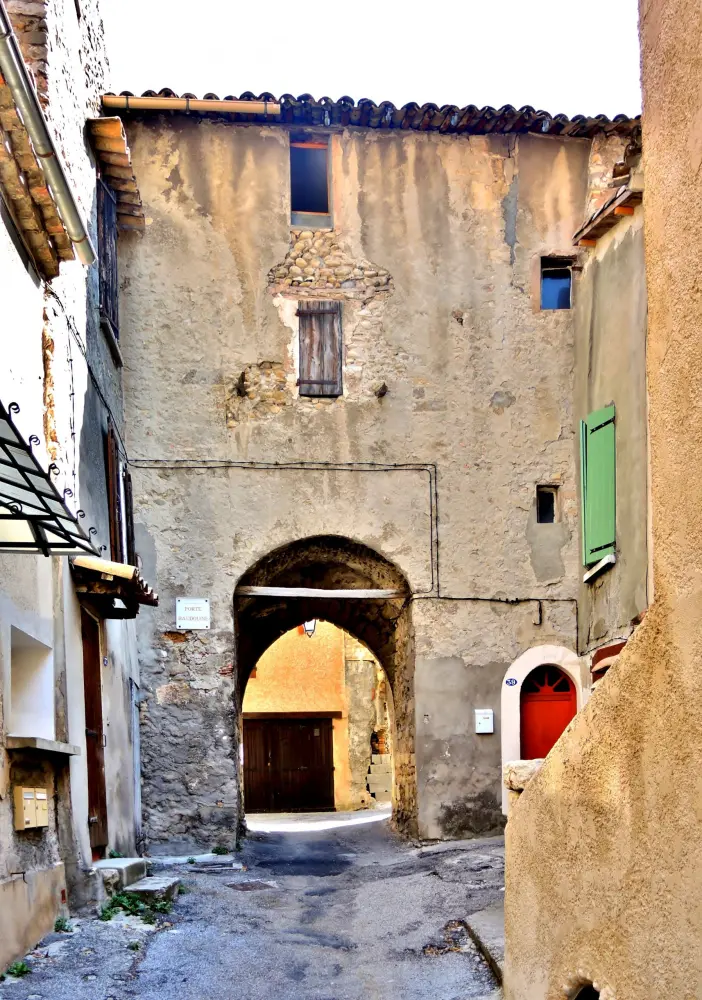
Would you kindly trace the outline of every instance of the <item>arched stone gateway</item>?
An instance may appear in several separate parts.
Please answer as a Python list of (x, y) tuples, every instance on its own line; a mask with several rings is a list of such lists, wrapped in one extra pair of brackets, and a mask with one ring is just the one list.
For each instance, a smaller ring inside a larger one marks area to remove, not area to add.
[[(405, 835), (417, 835), (417, 801), (414, 756), (414, 655), (409, 584), (403, 574), (389, 561), (369, 547), (340, 536), (322, 535), (293, 542), (269, 553), (242, 575), (237, 584), (234, 599), (236, 670), (240, 706), (249, 675), (263, 652), (288, 630), (310, 619), (326, 620), (347, 631), (371, 650), (386, 672), (391, 687), (395, 718), (393, 812), (395, 826)], [(287, 588), (330, 591), (329, 596), (312, 596), (251, 594), (250, 588)], [(339, 596), (334, 591), (365, 591), (381, 590), (394, 592), (392, 597), (363, 596)]]

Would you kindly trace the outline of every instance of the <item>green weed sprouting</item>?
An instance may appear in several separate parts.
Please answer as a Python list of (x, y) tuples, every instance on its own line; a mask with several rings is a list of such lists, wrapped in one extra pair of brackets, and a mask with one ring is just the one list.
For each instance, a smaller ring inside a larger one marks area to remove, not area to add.
[(30, 974), (32, 970), (25, 961), (16, 961), (9, 966), (6, 971), (8, 976), (9, 975), (13, 977), (20, 978)]

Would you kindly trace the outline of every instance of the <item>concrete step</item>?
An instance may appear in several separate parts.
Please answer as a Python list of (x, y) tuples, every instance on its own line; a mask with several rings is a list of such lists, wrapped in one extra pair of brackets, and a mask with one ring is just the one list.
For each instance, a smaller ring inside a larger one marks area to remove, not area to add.
[(139, 897), (144, 903), (152, 903), (159, 900), (174, 900), (178, 893), (178, 888), (181, 882), (181, 878), (164, 876), (150, 876), (143, 878), (129, 886), (128, 892)]
[(94, 867), (99, 871), (105, 884), (113, 891), (123, 889), (142, 879), (146, 876), (146, 861), (142, 858), (108, 858), (94, 863)]
[(372, 754), (371, 763), (374, 764), (390, 763), (392, 758), (392, 754)]
[(385, 764), (371, 764), (369, 769), (369, 773), (374, 774), (391, 774), (392, 770), (390, 763)]
[(369, 779), (367, 782), (367, 787), (370, 792), (373, 793), (381, 791), (390, 792), (391, 790), (391, 783), (386, 781), (381, 781)]
[(371, 793), (376, 802), (381, 803), (387, 803), (391, 802), (392, 796), (390, 790), (378, 790)]

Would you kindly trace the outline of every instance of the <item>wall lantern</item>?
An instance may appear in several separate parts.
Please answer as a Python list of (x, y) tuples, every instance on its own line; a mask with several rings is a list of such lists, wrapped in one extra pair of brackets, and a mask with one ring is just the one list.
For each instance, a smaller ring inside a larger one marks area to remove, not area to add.
[(316, 627), (316, 620), (311, 620), (303, 623), (304, 632), (310, 638), (314, 635)]

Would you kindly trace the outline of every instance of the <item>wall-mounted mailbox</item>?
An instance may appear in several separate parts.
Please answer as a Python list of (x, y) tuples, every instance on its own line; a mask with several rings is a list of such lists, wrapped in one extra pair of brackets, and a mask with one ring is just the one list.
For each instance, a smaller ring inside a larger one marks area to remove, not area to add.
[(43, 827), (48, 826), (48, 795), (46, 789), (34, 788), (35, 795), (36, 813), (36, 823), (37, 827)]
[(492, 709), (475, 709), (475, 734), (492, 734), (494, 731), (494, 717)]
[(39, 827), (48, 826), (48, 797), (47, 790), (43, 788), (15, 787), (14, 792), (15, 820), (14, 827), (16, 831)]

